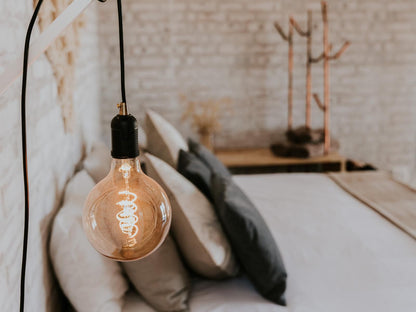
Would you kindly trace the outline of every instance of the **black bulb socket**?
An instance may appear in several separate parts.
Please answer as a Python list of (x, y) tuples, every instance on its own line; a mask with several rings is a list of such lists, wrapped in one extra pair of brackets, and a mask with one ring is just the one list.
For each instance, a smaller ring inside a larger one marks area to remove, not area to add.
[(138, 133), (138, 123), (135, 117), (129, 114), (127, 115), (121, 115), (119, 114), (113, 118), (111, 123), (112, 139), (112, 149), (111, 154), (113, 158), (120, 159), (134, 158), (139, 156)]

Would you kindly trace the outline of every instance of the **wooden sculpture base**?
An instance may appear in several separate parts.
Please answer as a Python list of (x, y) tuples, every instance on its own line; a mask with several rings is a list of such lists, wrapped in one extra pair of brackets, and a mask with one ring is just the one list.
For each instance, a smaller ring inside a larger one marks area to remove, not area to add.
[[(287, 141), (286, 142), (278, 143), (271, 145), (271, 150), (274, 155), (281, 157), (304, 158), (310, 158), (322, 156), (324, 155), (324, 142), (315, 144), (311, 143), (297, 144)], [(339, 145), (338, 141), (332, 140), (331, 146), (329, 154), (336, 153), (339, 149)]]
[[(311, 129), (303, 126), (286, 132), (286, 141), (271, 145), (271, 150), (276, 156), (298, 158), (309, 158), (323, 156), (324, 154), (324, 129)], [(336, 153), (339, 149), (339, 141), (332, 139), (329, 154)]]
[(324, 142), (324, 130), (322, 129), (311, 129), (304, 126), (302, 126), (293, 130), (289, 130), (286, 132), (286, 136), (288, 140), (289, 141), (296, 144), (300, 144), (311, 143), (315, 144), (319, 143)]

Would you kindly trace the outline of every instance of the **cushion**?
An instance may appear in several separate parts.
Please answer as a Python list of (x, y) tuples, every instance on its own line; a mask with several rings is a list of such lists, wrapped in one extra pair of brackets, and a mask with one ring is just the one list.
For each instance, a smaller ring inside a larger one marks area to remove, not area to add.
[(146, 114), (146, 118), (145, 122), (147, 141), (147, 150), (152, 154), (156, 156), (175, 168), (177, 165), (179, 149), (188, 150), (186, 142), (180, 133), (168, 122), (158, 114), (152, 111), (148, 111)]
[(107, 176), (110, 170), (111, 164), (111, 154), (110, 149), (103, 143), (97, 140), (92, 146), (92, 148), (85, 159), (83, 164), (84, 168), (93, 179), (97, 183)]
[(143, 126), (139, 125), (138, 130), (138, 137), (139, 147), (140, 151), (145, 151), (147, 148), (147, 138), (146, 133), (142, 127)]
[(81, 171), (68, 183), (65, 193), (64, 202), (54, 221), (50, 241), (49, 252), (56, 275), (63, 291), (76, 310), (89, 312), (94, 311), (122, 311), (122, 298), (128, 287), (127, 282), (123, 276), (119, 263), (106, 258), (93, 249), (84, 233), (82, 226), (82, 213), (84, 202), (89, 192), (95, 184), (85, 171)]
[(211, 177), (212, 173), (209, 167), (201, 160), (195, 155), (189, 152), (183, 151), (185, 150), (180, 150), (179, 155), (177, 169), (182, 175), (196, 186), (208, 199), (212, 201), (212, 197), (210, 188), (211, 182)]
[(125, 298), (125, 303), (123, 307), (123, 312), (157, 312), (154, 308), (150, 307), (143, 299), (135, 290), (131, 289), (126, 293)]
[(204, 164), (210, 168), (211, 172), (215, 172), (215, 173), (224, 177), (231, 177), (231, 173), (215, 155), (209, 150), (204, 146), (197, 142), (191, 139), (188, 139), (188, 144), (190, 152), (197, 156)]
[(145, 157), (149, 176), (156, 180), (165, 190), (169, 197), (172, 208), (172, 231), (180, 249), (187, 263), (196, 273), (209, 278), (222, 278), (236, 275), (238, 268), (230, 246), (223, 231), (219, 221), (211, 204), (197, 188), (166, 163), (152, 155), (146, 153)]
[(212, 192), (218, 216), (222, 223), (224, 229), (227, 234), (237, 258), (251, 281), (260, 294), (266, 298), (276, 303), (283, 305), (285, 304), (284, 297), (287, 276), (283, 261), (278, 248), (268, 227), (264, 220), (253, 204), (240, 188), (230, 179), (213, 174), (212, 181)]
[[(111, 167), (112, 159), (110, 150), (104, 143), (97, 141), (93, 145), (90, 153), (86, 157), (83, 163), (84, 168), (97, 184), (109, 174)], [(142, 154), (140, 154), (139, 159), (141, 164), (144, 165)], [(144, 148), (142, 145), (138, 145), (142, 153)], [(141, 129), (139, 126), (139, 141)]]
[(189, 279), (188, 274), (183, 265), (177, 250), (174, 241), (169, 235), (164, 243), (153, 253), (149, 256), (140, 260), (132, 262), (124, 262), (122, 265), (130, 280), (137, 290), (147, 302), (159, 311), (183, 311), (188, 309), (187, 305), (189, 286)]

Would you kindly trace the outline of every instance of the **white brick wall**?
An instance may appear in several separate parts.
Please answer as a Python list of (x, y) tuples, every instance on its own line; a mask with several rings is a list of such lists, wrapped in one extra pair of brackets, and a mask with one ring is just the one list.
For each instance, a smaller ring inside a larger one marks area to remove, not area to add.
[[(127, 92), (131, 110), (142, 119), (145, 108), (152, 108), (171, 120), (185, 135), (191, 135), (191, 130), (181, 119), (183, 108), (177, 97), (182, 93), (196, 99), (214, 98), (229, 96), (235, 101), (234, 115), (223, 115), (224, 130), (216, 137), (216, 147), (266, 146), (275, 141), (286, 124), (287, 46), (273, 29), (272, 22), (278, 19), (283, 25), (291, 13), (303, 26), (306, 21), (306, 9), (312, 9), (318, 28), (315, 32), (314, 54), (321, 52), (320, 1), (292, 0), (276, 1), (220, 0), (124, 0), (127, 62)], [(352, 45), (340, 60), (334, 63), (331, 71), (332, 93), (332, 132), (342, 143), (341, 153), (355, 159), (370, 162), (384, 169), (391, 170), (403, 180), (409, 181), (411, 173), (416, 171), (416, 35), (416, 2), (411, 0), (335, 0), (329, 2), (330, 34), (336, 49), (346, 38), (352, 41)], [(102, 75), (104, 113), (103, 120), (105, 135), (109, 136), (109, 123), (115, 111), (112, 105), (119, 100), (119, 70), (117, 52), (116, 3), (113, 1), (104, 5), (100, 12), (101, 63), (106, 67), (106, 74)], [(300, 124), (304, 121), (304, 39), (297, 36), (295, 40), (295, 123)], [(320, 91), (322, 86), (322, 65), (313, 67), (313, 91)], [(321, 126), (322, 114), (314, 106), (313, 121), (315, 126)]]
[[(26, 311), (60, 311), (56, 306), (57, 297), (49, 295), (59, 291), (48, 267), (47, 245), (51, 219), (59, 205), (64, 187), (85, 150), (100, 133), (98, 108), (99, 98), (99, 79), (97, 20), (95, 7), (89, 7), (87, 14), (87, 24), (82, 37), (82, 48), (77, 65), (77, 86), (74, 98), (77, 125), (75, 133), (65, 134), (60, 108), (57, 102), (57, 89), (50, 64), (44, 55), (30, 69), (28, 81), (27, 106), (28, 124), (28, 142), (31, 207), (29, 248), (26, 287)], [(17, 81), (0, 98), (0, 277), (0, 311), (17, 311), (19, 306), (19, 294), (24, 205), (21, 162), (20, 113), (20, 94), (21, 82)], [(9, 0), (1, 0), (0, 5), (0, 72), (4, 71), (9, 62), (22, 52), (26, 28), (33, 10), (32, 0), (21, 1)], [(34, 36), (40, 32), (36, 28)]]

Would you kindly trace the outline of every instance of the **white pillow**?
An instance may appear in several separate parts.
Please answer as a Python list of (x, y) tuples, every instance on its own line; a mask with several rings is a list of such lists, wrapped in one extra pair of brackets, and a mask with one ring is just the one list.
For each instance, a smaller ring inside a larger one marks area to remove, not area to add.
[(188, 307), (187, 303), (188, 299), (190, 282), (188, 274), (183, 264), (174, 241), (169, 235), (163, 244), (153, 253), (147, 257), (136, 261), (122, 263), (122, 266), (130, 280), (137, 290), (149, 304), (159, 311), (187, 311)]
[(92, 312), (97, 311), (104, 312), (115, 312), (122, 311), (122, 298), (128, 287), (118, 263), (106, 258), (95, 251), (88, 241), (82, 227), (82, 213), (84, 202), (89, 192), (95, 184), (85, 171), (81, 171), (73, 177), (67, 186), (62, 207), (55, 218), (51, 235), (49, 252), (56, 275), (63, 291), (76, 310), (82, 312)]
[(188, 151), (188, 147), (186, 141), (182, 136), (171, 124), (158, 114), (152, 111), (147, 111), (145, 124), (146, 128), (147, 144), (147, 150), (154, 155), (166, 162), (173, 167), (176, 168), (180, 149)]
[(97, 183), (107, 176), (110, 170), (111, 164), (111, 159), (112, 161), (110, 149), (103, 142), (98, 141), (94, 143), (90, 152), (85, 159), (83, 164), (84, 168), (93, 179)]
[(210, 278), (222, 278), (234, 276), (238, 273), (238, 266), (232, 252), (231, 247), (223, 231), (220, 223), (211, 204), (199, 190), (190, 182), (169, 165), (161, 160), (149, 154), (145, 154), (147, 170), (150, 177), (151, 177), (162, 186), (169, 197), (172, 207), (172, 230), (175, 239), (187, 263), (194, 271), (203, 276)]
[(140, 151), (145, 151), (147, 148), (147, 137), (146, 133), (142, 127), (143, 126), (139, 125), (138, 130), (138, 137), (139, 147)]

